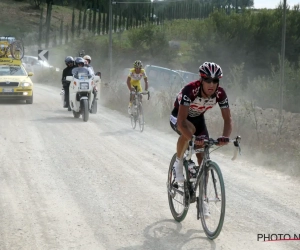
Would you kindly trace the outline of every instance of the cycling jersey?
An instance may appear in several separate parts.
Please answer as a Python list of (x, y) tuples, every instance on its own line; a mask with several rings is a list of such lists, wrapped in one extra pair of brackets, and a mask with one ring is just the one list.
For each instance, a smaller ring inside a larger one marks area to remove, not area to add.
[(144, 69), (141, 69), (140, 73), (136, 73), (135, 70), (135, 68), (131, 68), (133, 69), (130, 69), (128, 77), (132, 78), (131, 79), (130, 82), (131, 86), (136, 87), (138, 92), (142, 92), (142, 89), (140, 81), (143, 78), (147, 78), (147, 77), (146, 73)]
[(183, 87), (177, 96), (174, 104), (174, 108), (171, 114), (175, 117), (177, 117), (179, 105), (189, 106), (189, 112), (188, 117), (196, 117), (204, 114), (207, 110), (212, 108), (218, 103), (221, 109), (229, 107), (228, 99), (224, 89), (222, 87), (218, 87), (215, 94), (209, 98), (201, 97), (201, 93), (200, 88), (201, 84), (199, 80), (192, 82)]

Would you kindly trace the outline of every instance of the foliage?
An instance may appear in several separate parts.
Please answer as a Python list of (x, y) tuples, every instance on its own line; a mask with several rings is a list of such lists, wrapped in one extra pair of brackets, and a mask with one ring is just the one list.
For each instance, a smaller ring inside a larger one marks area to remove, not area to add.
[(128, 34), (128, 38), (132, 48), (134, 48), (134, 52), (136, 57), (142, 55), (145, 57), (151, 57), (155, 61), (159, 61), (162, 59), (167, 60), (171, 60), (172, 55), (171, 55), (167, 37), (165, 33), (158, 25), (148, 24), (144, 27), (139, 29), (134, 29), (130, 30)]

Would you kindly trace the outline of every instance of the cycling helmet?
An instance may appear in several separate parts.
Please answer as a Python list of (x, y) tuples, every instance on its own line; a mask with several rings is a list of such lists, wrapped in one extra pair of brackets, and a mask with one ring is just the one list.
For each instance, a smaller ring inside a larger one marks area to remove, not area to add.
[(81, 64), (85, 65), (83, 64), (85, 64), (85, 60), (81, 57), (77, 57), (75, 61), (76, 65)]
[(74, 58), (71, 56), (67, 56), (65, 59), (65, 64), (68, 65), (68, 63), (72, 63), (70, 62), (74, 63)]
[(134, 65), (134, 68), (142, 68), (142, 66), (143, 66), (141, 61), (140, 60), (136, 60), (133, 65)]
[(213, 62), (204, 62), (199, 68), (200, 76), (203, 78), (222, 78), (223, 75), (221, 67), (217, 64)]
[(85, 55), (83, 58), (83, 59), (88, 60), (89, 60), (89, 63), (91, 61), (91, 57), (89, 55)]

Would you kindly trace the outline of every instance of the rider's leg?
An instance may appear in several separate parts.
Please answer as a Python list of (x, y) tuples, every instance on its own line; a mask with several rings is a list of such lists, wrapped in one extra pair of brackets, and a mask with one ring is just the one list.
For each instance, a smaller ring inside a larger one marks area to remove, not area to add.
[[(210, 138), (209, 137), (208, 131), (206, 125), (204, 115), (202, 115), (197, 118), (197, 119), (194, 123), (194, 124), (196, 128), (195, 136), (200, 136), (206, 139)], [(203, 153), (197, 153), (196, 155), (199, 167), (201, 165), (203, 158)]]
[(65, 93), (65, 103), (64, 107), (69, 107), (69, 86), (63, 86)]
[[(177, 147), (176, 160), (173, 166), (175, 171), (174, 170), (175, 180), (179, 183), (180, 183), (184, 182), (183, 169), (183, 157), (186, 150), (188, 146), (188, 139), (186, 138), (182, 135), (179, 136), (177, 143)], [(192, 134), (194, 134), (196, 130), (195, 126), (190, 121), (186, 121), (188, 129), (189, 129)], [(177, 125), (176, 127), (177, 131), (180, 135), (180, 130), (177, 129)]]
[(130, 95), (128, 109), (128, 114), (131, 115), (132, 113), (132, 106), (133, 96), (130, 91)]

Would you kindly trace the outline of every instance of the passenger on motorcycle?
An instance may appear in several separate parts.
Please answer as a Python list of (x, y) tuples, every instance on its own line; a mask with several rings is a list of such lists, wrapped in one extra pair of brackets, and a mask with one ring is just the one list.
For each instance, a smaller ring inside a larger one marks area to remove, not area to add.
[[(74, 69), (73, 67), (72, 74), (73, 75), (77, 75), (80, 70), (80, 68), (85, 67), (85, 60), (81, 57), (77, 57), (75, 61), (75, 63), (76, 67)], [(87, 71), (88, 69), (89, 75), (93, 76), (94, 74), (94, 73), (91, 69), (90, 67), (86, 67)]]
[(86, 62), (85, 66), (88, 67), (94, 72), (94, 70), (92, 66), (90, 65), (91, 61), (91, 57), (89, 55), (85, 55), (83, 58), (87, 63)]
[(72, 56), (67, 56), (65, 59), (65, 64), (68, 66), (63, 70), (62, 77), (62, 83), (65, 95), (64, 107), (69, 109), (67, 110), (70, 111), (71, 111), (71, 109), (69, 105), (69, 88), (70, 82), (65, 80), (67, 76), (73, 76), (72, 71), (75, 66), (74, 65), (74, 60)]

